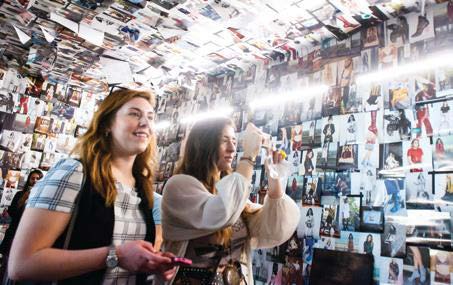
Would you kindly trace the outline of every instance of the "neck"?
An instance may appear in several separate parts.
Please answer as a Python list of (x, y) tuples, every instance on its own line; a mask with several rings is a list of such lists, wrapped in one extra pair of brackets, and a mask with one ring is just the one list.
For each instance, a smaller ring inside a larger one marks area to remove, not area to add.
[(113, 175), (117, 177), (119, 177), (115, 175), (128, 176), (132, 176), (132, 170), (133, 166), (136, 156), (123, 156), (117, 155), (112, 158), (111, 164)]

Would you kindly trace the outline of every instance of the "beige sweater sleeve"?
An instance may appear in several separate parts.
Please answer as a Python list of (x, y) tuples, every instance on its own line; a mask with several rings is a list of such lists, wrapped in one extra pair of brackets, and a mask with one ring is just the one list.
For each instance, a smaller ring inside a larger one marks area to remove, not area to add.
[(272, 199), (266, 196), (264, 204), (257, 213), (251, 215), (248, 219), (248, 225), (252, 248), (270, 248), (279, 245), (288, 240), (295, 231), (300, 219), (300, 211), (295, 202), (288, 195), (284, 195), (280, 198)]
[(216, 185), (217, 195), (210, 194), (202, 183), (192, 176), (186, 175), (176, 175), (170, 178), (164, 188), (162, 202), (162, 216), (163, 234), (164, 240), (179, 241), (192, 239), (211, 234), (225, 227), (233, 224), (239, 217), (246, 203), (250, 193), (248, 182), (243, 176), (237, 173), (233, 173), (220, 180)]

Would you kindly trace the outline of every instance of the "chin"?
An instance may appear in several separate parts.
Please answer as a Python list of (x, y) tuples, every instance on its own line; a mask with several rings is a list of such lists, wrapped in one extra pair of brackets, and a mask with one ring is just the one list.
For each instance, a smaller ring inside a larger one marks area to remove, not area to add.
[(134, 155), (138, 155), (146, 151), (146, 147), (139, 147), (131, 151)]
[(232, 169), (231, 166), (231, 164), (228, 164), (226, 163), (218, 166), (219, 171), (227, 171)]

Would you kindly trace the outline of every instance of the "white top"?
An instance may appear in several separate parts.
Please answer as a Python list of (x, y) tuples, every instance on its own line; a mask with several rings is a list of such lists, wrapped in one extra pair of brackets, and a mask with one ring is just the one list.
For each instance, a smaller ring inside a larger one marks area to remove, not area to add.
[(211, 194), (200, 181), (190, 175), (175, 175), (168, 180), (163, 191), (162, 207), (163, 237), (164, 241), (163, 246), (164, 250), (172, 252), (178, 256), (184, 256), (186, 251), (189, 240), (212, 234), (225, 227), (233, 225), (239, 218), (246, 204), (250, 205), (252, 209), (258, 209), (255, 213), (248, 216), (245, 222), (248, 230), (248, 237), (241, 261), (247, 264), (247, 284), (253, 284), (251, 254), (252, 248), (270, 248), (283, 243), (290, 238), (295, 231), (300, 217), (300, 211), (296, 204), (289, 196), (285, 195), (278, 199), (265, 198), (264, 205), (254, 204), (248, 200), (251, 189), (246, 179), (240, 173), (233, 173), (223, 178), (216, 184), (217, 194)]

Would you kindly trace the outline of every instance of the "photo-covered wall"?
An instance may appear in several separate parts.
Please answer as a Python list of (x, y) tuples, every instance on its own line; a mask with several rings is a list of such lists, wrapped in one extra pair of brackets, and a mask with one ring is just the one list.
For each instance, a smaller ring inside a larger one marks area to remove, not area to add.
[[(343, 41), (329, 40), (306, 56), (292, 57), (284, 43), (273, 50), (282, 60), (269, 65), (259, 59), (242, 66), (230, 65), (219, 68), (197, 83), (194, 89), (178, 87), (161, 102), (159, 119), (171, 119), (175, 116), (186, 117), (192, 113), (229, 105), (235, 107), (231, 117), (235, 122), (239, 138), (247, 123), (252, 122), (265, 132), (271, 134), (276, 149), (284, 150), (293, 169), (286, 183), (286, 193), (299, 204), (302, 218), (295, 234), (288, 242), (274, 249), (261, 249), (254, 252), (253, 263), (256, 284), (308, 284), (314, 248), (374, 255), (374, 279), (376, 284), (452, 284), (453, 272), (452, 233), (453, 187), (451, 181), (453, 177), (452, 151), (453, 147), (452, 111), (453, 103), (453, 66), (447, 64), (426, 66), (415, 71), (407, 70), (401, 73), (405, 66), (426, 60), (451, 50), (453, 39), (453, 20), (449, 15), (447, 2), (426, 9), (423, 14), (413, 12), (362, 31)], [(159, 179), (155, 187), (162, 192), (163, 182), (170, 176), (183, 146), (183, 138), (191, 128), (180, 123), (177, 128), (162, 130), (159, 137), (160, 155)], [(253, 182), (254, 190), (250, 198), (254, 202), (263, 204), (266, 194), (266, 177), (263, 166), (264, 151), (257, 160)], [(271, 107), (251, 109), (250, 105), (254, 99), (275, 96)], [(305, 89), (326, 84), (327, 91), (316, 95), (304, 94)], [(295, 95), (299, 98), (283, 104), (285, 96)]]

